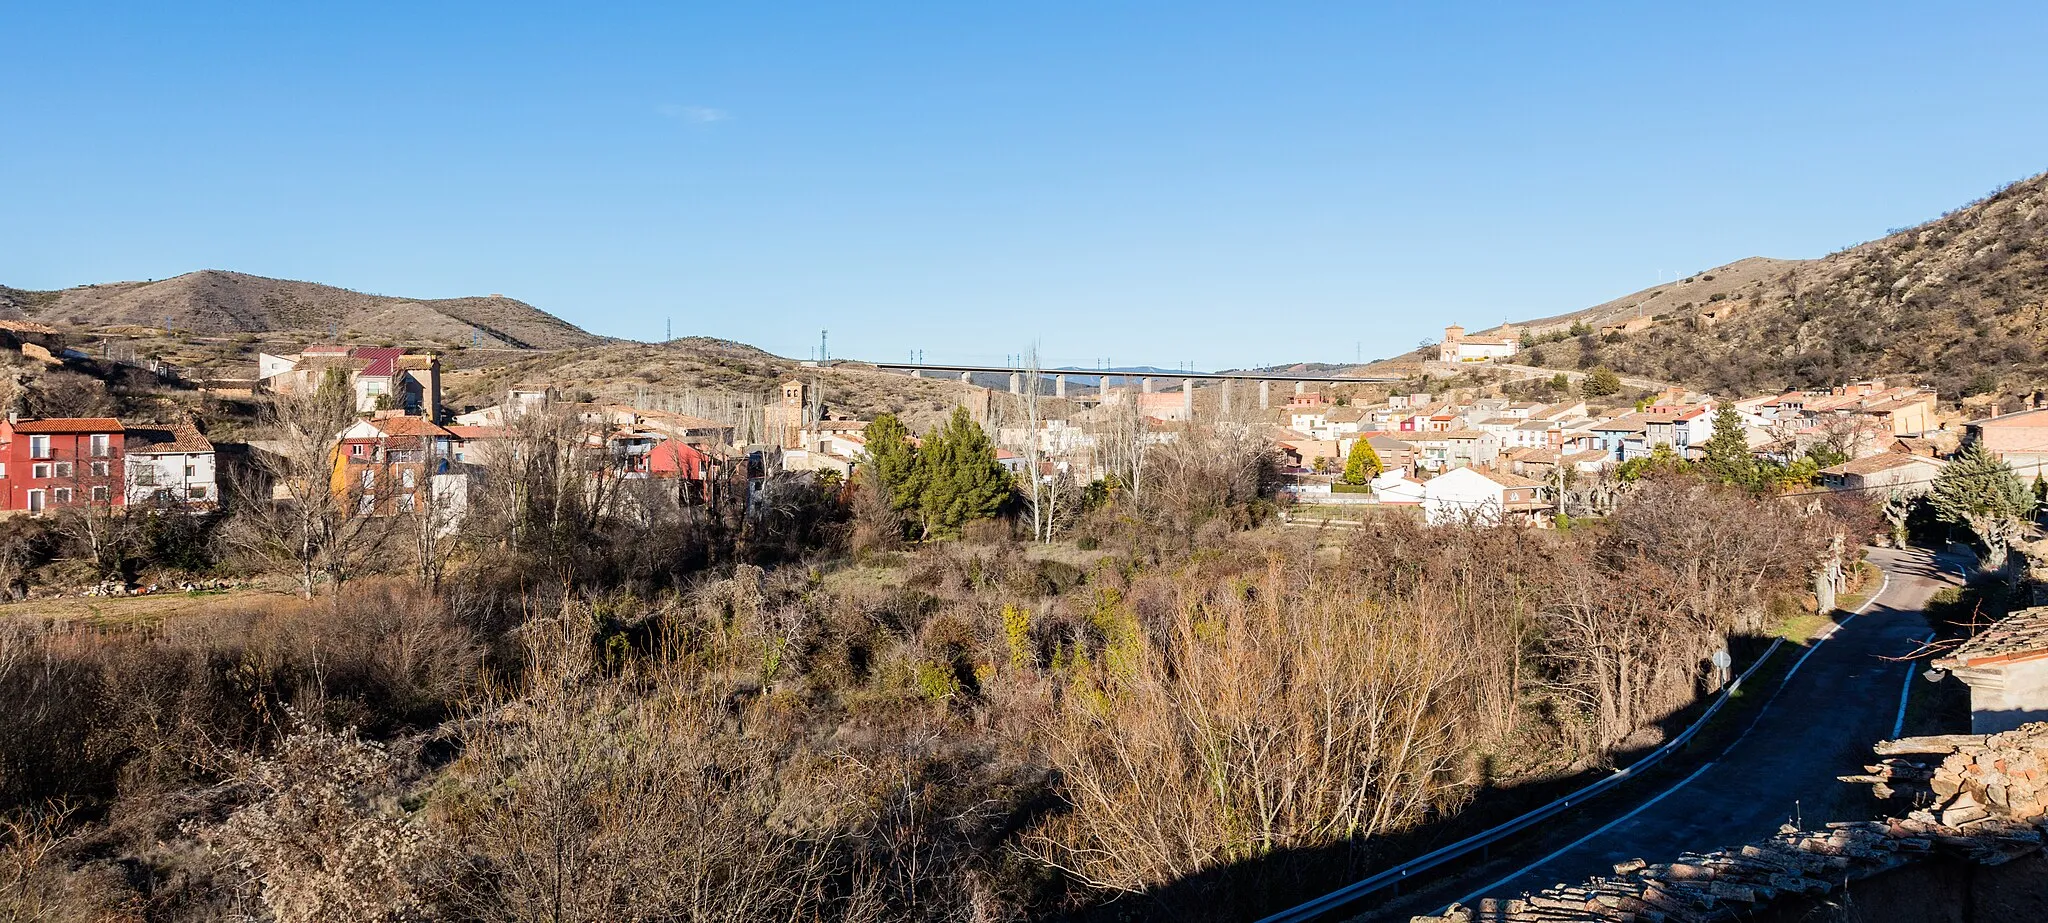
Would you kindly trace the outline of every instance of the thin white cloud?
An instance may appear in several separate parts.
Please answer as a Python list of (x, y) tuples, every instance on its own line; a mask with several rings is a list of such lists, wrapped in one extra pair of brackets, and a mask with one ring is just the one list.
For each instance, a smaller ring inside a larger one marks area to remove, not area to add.
[(730, 120), (730, 115), (725, 110), (705, 106), (670, 104), (663, 104), (656, 107), (656, 111), (664, 117), (681, 121), (703, 124)]

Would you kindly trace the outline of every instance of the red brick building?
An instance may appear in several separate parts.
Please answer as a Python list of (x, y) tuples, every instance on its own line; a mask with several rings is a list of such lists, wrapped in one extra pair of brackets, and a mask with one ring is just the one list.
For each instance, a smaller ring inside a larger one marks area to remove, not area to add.
[(39, 512), (89, 504), (118, 506), (125, 504), (124, 425), (114, 418), (74, 418), (0, 422), (0, 512)]

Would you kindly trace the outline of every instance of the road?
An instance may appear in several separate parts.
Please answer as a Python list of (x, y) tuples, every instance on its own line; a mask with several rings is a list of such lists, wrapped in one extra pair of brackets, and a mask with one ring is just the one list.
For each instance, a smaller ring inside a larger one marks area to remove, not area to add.
[(1856, 809), (1858, 793), (1835, 777), (1856, 772), (1871, 758), (1870, 745), (1891, 735), (1899, 706), (1899, 692), (1911, 665), (1882, 659), (1911, 651), (1928, 633), (1921, 610), (1936, 591), (1957, 581), (1927, 551), (1875, 549), (1868, 557), (1888, 574), (1889, 583), (1866, 610), (1817, 647), (1741, 736), (1713, 761), (1679, 781), (1647, 790), (1623, 818), (1575, 841), (1564, 834), (1528, 853), (1536, 863), (1491, 870), (1477, 896), (1510, 897), (1611, 872), (1616, 863), (1635, 858), (1666, 862), (1687, 851), (1704, 851), (1768, 837), (1789, 820), (1812, 829), (1829, 820), (1864, 819), (1836, 816)]
[[(1498, 362), (1489, 362), (1481, 364), (1450, 363), (1428, 360), (1422, 364), (1426, 371), (1456, 374), (1482, 368), (1521, 373), (1531, 378), (1550, 378), (1560, 373), (1565, 374), (1570, 381), (1577, 382), (1588, 376), (1589, 372)], [(1671, 383), (1651, 379), (1628, 376), (1617, 376), (1624, 386), (1656, 391), (1669, 387)]]

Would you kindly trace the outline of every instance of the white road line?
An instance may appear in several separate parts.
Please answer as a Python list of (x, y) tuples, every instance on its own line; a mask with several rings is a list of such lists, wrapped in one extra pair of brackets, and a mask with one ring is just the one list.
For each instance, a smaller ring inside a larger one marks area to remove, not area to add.
[[(1535, 870), (1608, 831), (1683, 788), (1718, 763), (1718, 758), (1703, 765), (1694, 773), (1625, 814), (1568, 845), (1458, 900), (1461, 905), (1470, 903), (1524, 875)], [(1890, 574), (1885, 572), (1880, 587), (1847, 617), (1816, 637), (1812, 645), (1781, 678), (1777, 687), (1758, 710), (1750, 725), (1723, 750), (1723, 756), (1739, 745), (1760, 722), (1762, 717), (1807, 659), (1819, 650), (1821, 645), (1856, 617), (1867, 611), (1889, 588)]]
[[(1901, 691), (1897, 716), (1891, 735), (1892, 739), (1900, 738), (1903, 734), (1906, 718), (1911, 687), (1917, 671), (1913, 662), (1908, 662), (1905, 678)], [(1937, 632), (1930, 632), (1922, 642), (1923, 648), (1937, 637)]]
[(1715, 765), (1715, 762), (1708, 762), (1683, 780), (1627, 813), (1553, 853), (1495, 882), (1459, 899), (1457, 903), (1468, 905), (1484, 896), (1488, 892), (1501, 887), (1529, 872), (1546, 864), (1592, 840), (1654, 805), (1679, 790)]

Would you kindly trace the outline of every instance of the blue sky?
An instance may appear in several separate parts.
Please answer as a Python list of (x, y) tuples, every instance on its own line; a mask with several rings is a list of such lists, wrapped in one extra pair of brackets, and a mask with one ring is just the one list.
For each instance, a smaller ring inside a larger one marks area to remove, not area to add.
[(1473, 327), (1581, 308), (1671, 277), (1747, 256), (1811, 257), (1918, 222), (2048, 167), (2048, 120), (2040, 117), (2048, 4), (1494, 5), (1095, 3), (650, 4), (636, 12), (504, 3), (399, 5), (6, 4), (0, 20), (0, 284), (39, 289), (221, 268), (426, 298), (502, 291), (605, 334), (655, 340), (664, 325), (806, 357), (825, 327), (839, 357), (998, 362), (1036, 339), (1048, 363), (1220, 367), (1397, 354), (1453, 321)]

